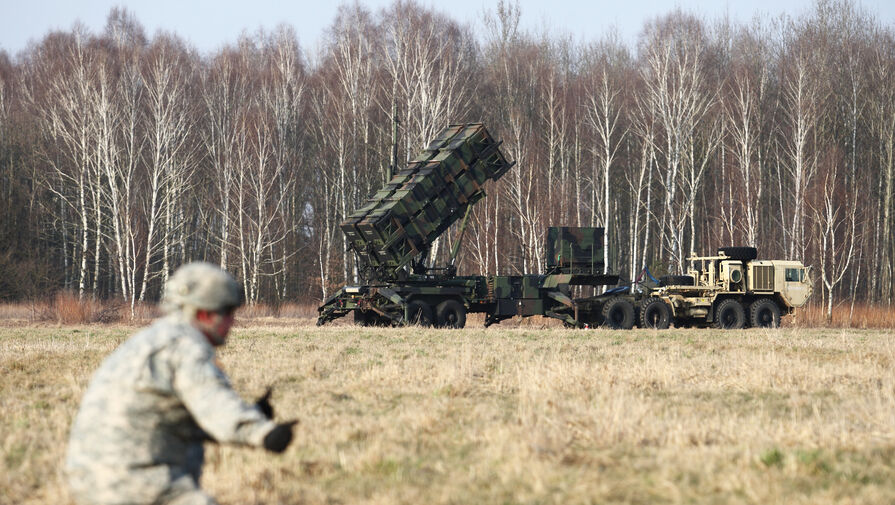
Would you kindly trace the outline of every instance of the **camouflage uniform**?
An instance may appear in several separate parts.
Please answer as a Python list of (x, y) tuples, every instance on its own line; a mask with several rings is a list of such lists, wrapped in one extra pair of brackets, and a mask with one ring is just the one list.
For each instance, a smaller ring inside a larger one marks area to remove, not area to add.
[(214, 500), (200, 490), (198, 484), (204, 457), (203, 441), (210, 440), (262, 447), (264, 437), (277, 426), (257, 408), (246, 403), (232, 390), (228, 379), (215, 362), (215, 351), (204, 335), (178, 310), (157, 321), (125, 342), (105, 360), (94, 376), (83, 398), (80, 410), (72, 426), (66, 464), (72, 494), (78, 504), (214, 504)]

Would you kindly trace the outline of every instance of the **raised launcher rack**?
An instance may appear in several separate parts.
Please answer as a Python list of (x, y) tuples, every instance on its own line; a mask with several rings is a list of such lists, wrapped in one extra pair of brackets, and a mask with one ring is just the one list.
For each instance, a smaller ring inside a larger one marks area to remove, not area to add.
[(467, 208), (485, 196), (484, 185), (487, 180), (497, 180), (513, 166), (499, 149), (501, 142), (496, 142), (481, 123), (452, 124), (439, 133), (431, 143), (401, 170), (371, 198), (340, 225), (349, 246), (358, 256), (362, 271), (368, 279), (387, 280), (397, 278), (402, 269), (427, 250), (433, 242), (464, 214)]

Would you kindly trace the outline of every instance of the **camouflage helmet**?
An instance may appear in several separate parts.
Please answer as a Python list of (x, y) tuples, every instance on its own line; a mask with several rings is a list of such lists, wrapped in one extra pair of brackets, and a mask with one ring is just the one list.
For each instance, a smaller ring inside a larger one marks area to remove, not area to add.
[(167, 312), (171, 312), (189, 307), (202, 310), (215, 311), (237, 307), (243, 304), (243, 294), (241, 286), (232, 275), (215, 265), (205, 262), (193, 262), (179, 267), (166, 283), (162, 301), (162, 308)]

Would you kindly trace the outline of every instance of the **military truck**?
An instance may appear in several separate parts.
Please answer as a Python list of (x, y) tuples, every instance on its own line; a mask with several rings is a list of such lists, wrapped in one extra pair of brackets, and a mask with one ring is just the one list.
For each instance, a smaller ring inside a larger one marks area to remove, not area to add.
[[(756, 262), (753, 248), (724, 248), (717, 257), (691, 258), (691, 269), (688, 276), (668, 276), (654, 282), (618, 287), (619, 275), (605, 273), (604, 230), (599, 227), (551, 227), (547, 229), (545, 274), (457, 276), (455, 261), (472, 206), (485, 196), (485, 184), (500, 179), (512, 166), (482, 123), (448, 125), (431, 143), (340, 225), (348, 245), (357, 257), (361, 283), (341, 287), (318, 308), (318, 326), (351, 313), (356, 323), (364, 326), (414, 324), (462, 329), (468, 313), (484, 313), (486, 326), (517, 316), (542, 316), (556, 318), (575, 328), (602, 326), (628, 330), (635, 325), (666, 329), (672, 322), (677, 326), (717, 324), (728, 329), (746, 325), (745, 310), (749, 310), (748, 320), (759, 326), (777, 326), (781, 315), (804, 303), (810, 293), (803, 266), (796, 262)], [(447, 265), (430, 264), (427, 257), (435, 241), (462, 218)], [(598, 295), (574, 298), (572, 292), (603, 292)], [(795, 271), (800, 283), (787, 282), (791, 270)], [(694, 262), (701, 262), (701, 269), (695, 269)]]
[(664, 277), (656, 286), (645, 289), (638, 298), (639, 314), (639, 326), (665, 329), (672, 323), (679, 327), (714, 325), (719, 328), (734, 329), (749, 327), (779, 327), (781, 316), (789, 314), (806, 303), (812, 292), (809, 270), (799, 261), (757, 260), (757, 249), (750, 247), (725, 247), (718, 250), (717, 256), (692, 256), (688, 258), (690, 266), (686, 275)]
[[(705, 327), (712, 326), (723, 329), (737, 329), (749, 327), (779, 327), (782, 316), (789, 314), (806, 303), (812, 292), (809, 270), (799, 261), (757, 260), (757, 249), (750, 247), (721, 247), (716, 256), (692, 256), (687, 259), (690, 266), (686, 275), (667, 275), (656, 279), (645, 269), (645, 280), (629, 286), (621, 286), (589, 298), (579, 298), (574, 301), (575, 314), (569, 324), (577, 327), (599, 325), (615, 329), (630, 329), (636, 326), (645, 328), (668, 329), (673, 323), (675, 327)], [(560, 310), (561, 315), (570, 315), (570, 309)]]

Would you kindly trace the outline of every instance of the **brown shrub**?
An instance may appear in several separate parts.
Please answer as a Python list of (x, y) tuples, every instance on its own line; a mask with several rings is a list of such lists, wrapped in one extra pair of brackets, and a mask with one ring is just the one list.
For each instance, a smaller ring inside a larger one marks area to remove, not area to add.
[(56, 321), (61, 324), (82, 324), (99, 322), (102, 315), (109, 316), (108, 312), (99, 301), (93, 300), (89, 297), (81, 297), (71, 292), (59, 291), (54, 298), (52, 308)]
[(793, 317), (793, 326), (802, 327), (822, 327), (845, 328), (874, 329), (895, 328), (895, 312), (890, 306), (862, 303), (853, 306), (849, 303), (844, 303), (833, 307), (832, 314), (832, 320), (827, 320), (826, 308), (818, 304), (811, 304), (796, 311)]

